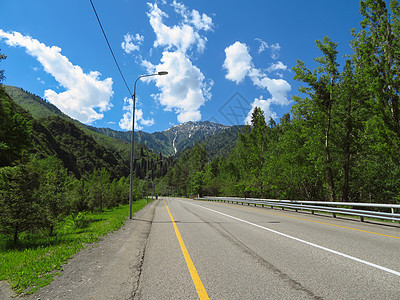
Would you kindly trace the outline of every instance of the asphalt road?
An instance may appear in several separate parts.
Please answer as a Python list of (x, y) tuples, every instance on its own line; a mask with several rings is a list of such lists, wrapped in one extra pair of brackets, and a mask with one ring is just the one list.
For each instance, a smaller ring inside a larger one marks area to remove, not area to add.
[(395, 225), (381, 225), (306, 213), (299, 213), (247, 206), (173, 198), (164, 198), (156, 202), (153, 220), (144, 255), (138, 287), (134, 295), (135, 299), (227, 299), (400, 299), (400, 228)]

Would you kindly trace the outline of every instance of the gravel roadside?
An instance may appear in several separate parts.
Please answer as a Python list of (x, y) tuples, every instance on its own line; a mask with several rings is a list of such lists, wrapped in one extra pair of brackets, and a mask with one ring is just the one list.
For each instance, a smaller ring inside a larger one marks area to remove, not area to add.
[[(35, 293), (23, 298), (32, 299), (107, 299), (133, 299), (137, 289), (148, 238), (151, 229), (155, 208), (158, 204), (160, 200), (155, 200), (144, 208), (135, 214), (133, 219), (129, 220), (118, 230), (106, 236), (96, 243), (90, 245), (78, 253), (64, 265), (64, 270), (60, 276), (56, 276), (53, 282)], [(1, 294), (2, 297), (7, 295), (7, 298), (1, 299), (16, 299), (8, 297), (12, 295)]]

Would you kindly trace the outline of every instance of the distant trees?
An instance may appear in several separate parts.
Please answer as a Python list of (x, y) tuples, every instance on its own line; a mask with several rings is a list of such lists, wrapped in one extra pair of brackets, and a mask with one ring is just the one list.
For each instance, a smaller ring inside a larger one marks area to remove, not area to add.
[[(105, 170), (96, 171), (84, 178), (78, 180), (64, 168), (61, 161), (54, 156), (43, 159), (33, 159), (27, 164), (20, 164), (14, 167), (4, 167), (0, 168), (0, 223), (0, 232), (10, 237), (16, 245), (20, 234), (26, 231), (32, 232), (46, 229), (52, 236), (57, 225), (67, 216), (90, 210), (95, 211), (101, 211), (106, 208), (112, 208), (122, 204), (127, 204), (129, 195), (129, 180), (124, 177), (118, 179), (110, 180), (110, 174)], [(136, 179), (134, 186), (134, 200), (142, 197), (142, 182)]]
[(156, 192), (179, 195), (198, 194), (202, 194), (204, 185), (205, 175), (205, 168), (207, 161), (206, 151), (204, 146), (197, 144), (194, 147), (184, 152), (173, 168), (170, 168), (164, 179), (157, 182)]

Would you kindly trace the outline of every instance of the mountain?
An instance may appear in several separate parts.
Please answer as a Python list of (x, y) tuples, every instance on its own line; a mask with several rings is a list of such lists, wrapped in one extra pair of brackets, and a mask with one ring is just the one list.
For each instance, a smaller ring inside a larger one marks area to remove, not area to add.
[(0, 124), (0, 143), (3, 147), (0, 147), (0, 166), (4, 166), (11, 165), (20, 159), (26, 152), (39, 158), (45, 158), (49, 156), (55, 156), (61, 160), (66, 168), (78, 178), (85, 174), (90, 173), (97, 169), (106, 169), (114, 179), (129, 175), (129, 163), (119, 151), (115, 151), (99, 144), (89, 135), (79, 128), (72, 122), (58, 116), (48, 116), (37, 120), (28, 112), (17, 103), (11, 99), (7, 93), (0, 88), (0, 113), (1, 117)]
[[(174, 126), (162, 132), (148, 133), (141, 131), (135, 132), (135, 141), (146, 146), (155, 152), (160, 153), (165, 156), (172, 156), (178, 154), (191, 147), (197, 142), (198, 143), (210, 136), (220, 134), (220, 138), (212, 142), (212, 144), (216, 145), (218, 140), (228, 142), (227, 138), (222, 138), (225, 132), (229, 137), (233, 137), (231, 132), (235, 132), (242, 126), (228, 126), (208, 121), (201, 121), (199, 122), (188, 122)], [(119, 139), (131, 142), (131, 132), (116, 131), (108, 128), (101, 128), (89, 127), (91, 130)], [(224, 148), (223, 144), (218, 146), (218, 148)]]
[(61, 112), (57, 107), (52, 104), (47, 102), (40, 97), (22, 89), (12, 86), (6, 85), (2, 85), (3, 88), (8, 95), (18, 104), (32, 115), (36, 119), (45, 118), (43, 117), (59, 116), (68, 120), (73, 121), (73, 119)]
[(243, 129), (244, 125), (234, 125), (236, 126), (231, 126), (222, 131), (212, 135), (207, 136), (202, 140), (198, 142), (203, 145), (204, 145), (207, 151), (207, 155), (209, 159), (211, 159), (218, 156), (219, 157), (223, 156), (226, 157), (228, 156), (230, 152), (234, 147), (238, 138), (239, 134)]
[[(207, 150), (211, 157), (217, 155), (226, 155), (234, 145), (241, 127), (243, 126), (228, 126), (208, 121), (202, 121), (198, 122), (188, 122), (174, 126), (162, 132), (148, 133), (141, 131), (135, 131), (136, 153), (138, 153), (142, 144), (156, 153), (161, 153), (164, 157), (168, 157), (178, 155), (196, 143), (206, 144)], [(11, 86), (3, 85), (5, 90), (11, 98), (26, 110), (30, 112), (34, 118), (38, 120), (49, 117), (57, 117), (73, 123), (80, 129), (101, 145), (107, 148), (123, 153), (123, 157), (129, 157), (131, 137), (131, 131), (119, 131), (108, 128), (98, 128), (82, 124), (78, 121), (71, 118), (60, 111), (57, 107), (37, 96), (22, 89)]]
[(223, 131), (224, 131), (230, 127), (221, 124), (215, 123), (208, 121), (202, 121), (200, 122), (189, 122), (174, 126), (167, 130), (162, 132), (172, 143), (172, 148), (175, 154), (193, 146), (197, 142), (202, 141), (205, 137), (214, 135)]
[(70, 122), (74, 123), (74, 125), (80, 129), (86, 134), (92, 137), (99, 144), (111, 150), (121, 152), (125, 157), (129, 157), (130, 149), (131, 145), (122, 139), (115, 138), (101, 134), (95, 131), (91, 130), (89, 126), (85, 125), (63, 113), (54, 105), (44, 100), (40, 97), (24, 90), (20, 88), (6, 85), (2, 85), (5, 91), (11, 98), (14, 101), (24, 109), (30, 113), (34, 119), (38, 120), (49, 117), (58, 117)]

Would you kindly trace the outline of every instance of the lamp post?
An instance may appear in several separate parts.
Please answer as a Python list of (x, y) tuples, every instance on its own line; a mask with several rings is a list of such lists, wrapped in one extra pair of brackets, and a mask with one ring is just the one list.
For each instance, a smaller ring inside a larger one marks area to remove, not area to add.
[(159, 71), (159, 72), (152, 74), (148, 74), (139, 76), (135, 81), (134, 84), (133, 102), (132, 119), (132, 133), (131, 140), (130, 171), (130, 184), (129, 205), (129, 218), (132, 219), (132, 203), (133, 195), (132, 191), (133, 187), (133, 170), (134, 150), (134, 129), (135, 109), (136, 88), (136, 84), (139, 79), (145, 77), (155, 76), (160, 75), (166, 75), (169, 73), (166, 71)]

